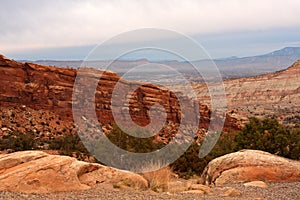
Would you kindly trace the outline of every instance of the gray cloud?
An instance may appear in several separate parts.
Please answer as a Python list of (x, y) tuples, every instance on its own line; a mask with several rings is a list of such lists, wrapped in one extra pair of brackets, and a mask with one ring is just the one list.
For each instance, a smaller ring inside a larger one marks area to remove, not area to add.
[(187, 1), (171, 0), (154, 0), (150, 1), (126, 0), (106, 0), (102, 1), (90, 0), (84, 1), (72, 0), (61, 1), (31, 0), (22, 0), (16, 1), (6, 0), (2, 0), (0, 10), (0, 38), (1, 50), (5, 52), (19, 51), (23, 49), (47, 47), (59, 47), (74, 46), (98, 43), (119, 33), (135, 29), (148, 27), (172, 29), (190, 35), (219, 33), (233, 31), (248, 31), (265, 30), (275, 28), (300, 27), (300, 0), (193, 0)]

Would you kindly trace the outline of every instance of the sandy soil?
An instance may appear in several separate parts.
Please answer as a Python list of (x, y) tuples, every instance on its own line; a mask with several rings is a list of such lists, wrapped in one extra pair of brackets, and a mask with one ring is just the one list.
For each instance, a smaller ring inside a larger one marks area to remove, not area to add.
[[(171, 199), (178, 200), (194, 200), (203, 199), (207, 200), (214, 199), (247, 199), (251, 200), (255, 199), (280, 200), (288, 199), (295, 200), (300, 200), (300, 182), (295, 182), (293, 183), (268, 183), (269, 187), (264, 189), (255, 187), (246, 187), (241, 184), (234, 184), (228, 185), (221, 187), (213, 187), (213, 193), (209, 195), (193, 194), (185, 194), (179, 193), (175, 194), (163, 193), (156, 193), (152, 191), (137, 191), (130, 189), (116, 189), (109, 185), (105, 185), (101, 184), (97, 185), (90, 190), (75, 192), (63, 192), (47, 194), (28, 194), (16, 193), (4, 191), (0, 191), (0, 199), (9, 199), (19, 200), (24, 199), (37, 200), (41, 199), (46, 200), (54, 199), (73, 200), (103, 199), (108, 200), (167, 200)], [(230, 188), (234, 188), (240, 191), (243, 195), (236, 197), (224, 197), (224, 192)]]

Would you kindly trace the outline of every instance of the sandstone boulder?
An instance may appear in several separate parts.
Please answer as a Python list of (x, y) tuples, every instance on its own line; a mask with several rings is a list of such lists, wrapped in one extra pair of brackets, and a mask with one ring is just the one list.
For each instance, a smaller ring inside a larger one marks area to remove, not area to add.
[(242, 195), (242, 193), (238, 190), (234, 188), (230, 188), (226, 190), (223, 195), (225, 197), (237, 197)]
[(169, 181), (168, 188), (168, 192), (173, 193), (183, 192), (187, 190), (189, 188), (187, 188), (185, 183), (181, 181), (171, 181), (170, 183)]
[(213, 190), (209, 187), (205, 185), (199, 184), (192, 184), (189, 189), (192, 190), (202, 190), (205, 194), (209, 194), (213, 193)]
[(261, 181), (253, 181), (245, 183), (244, 182), (244, 186), (247, 187), (257, 187), (264, 188), (268, 188), (268, 186), (265, 182)]
[(241, 150), (241, 151), (225, 155), (215, 159), (210, 162), (204, 170), (201, 176), (200, 183), (210, 185), (210, 184), (221, 185), (225, 183), (243, 182), (256, 181), (279, 182), (287, 182), (300, 181), (300, 162), (298, 161), (291, 160), (278, 156), (265, 152), (257, 150)]
[(119, 170), (98, 164), (94, 164), (83, 162), (67, 156), (52, 155), (39, 151), (23, 151), (4, 155), (0, 155), (0, 190), (29, 193), (44, 193), (60, 191), (66, 191), (85, 190), (98, 183), (116, 184), (121, 182), (127, 186), (138, 189), (147, 189), (148, 185), (147, 181), (139, 175), (126, 171)]

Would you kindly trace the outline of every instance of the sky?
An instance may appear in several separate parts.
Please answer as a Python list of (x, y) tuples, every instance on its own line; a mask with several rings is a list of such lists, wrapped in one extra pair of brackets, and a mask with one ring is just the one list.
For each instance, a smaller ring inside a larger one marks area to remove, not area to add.
[[(0, 15), (0, 53), (14, 59), (38, 60), (43, 59), (70, 60), (83, 59), (96, 45), (104, 42), (117, 35), (125, 32), (143, 28), (154, 28), (171, 30), (185, 35), (200, 43), (213, 58), (220, 58), (234, 56), (247, 56), (267, 53), (288, 46), (300, 46), (300, 0), (188, 0), (184, 1), (176, 0), (148, 0), (143, 1), (135, 0), (58, 0), (54, 1), (40, 0), (20, 0), (16, 1), (6, 0), (1, 0)], [(156, 57), (152, 55), (153, 59), (168, 59), (164, 55)], [(168, 38), (162, 38), (158, 35), (154, 40), (168, 40)], [(111, 59), (108, 54), (100, 59)], [(114, 45), (126, 45), (126, 42)], [(172, 44), (172, 38), (168, 41)], [(135, 59), (134, 55), (130, 58)]]

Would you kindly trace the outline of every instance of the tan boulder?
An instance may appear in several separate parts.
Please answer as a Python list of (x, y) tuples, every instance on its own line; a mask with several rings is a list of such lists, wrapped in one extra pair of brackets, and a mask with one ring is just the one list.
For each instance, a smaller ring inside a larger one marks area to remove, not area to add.
[(230, 188), (226, 190), (223, 195), (225, 197), (237, 197), (242, 195), (242, 194), (239, 190), (232, 188)]
[(268, 186), (265, 182), (261, 181), (253, 181), (245, 183), (244, 182), (244, 186), (247, 187), (257, 187), (264, 188), (268, 188)]
[(171, 181), (170, 183), (169, 181), (168, 188), (168, 192), (172, 193), (176, 193), (185, 191), (189, 188), (187, 188), (185, 183), (181, 181)]
[(119, 170), (98, 164), (94, 164), (83, 162), (67, 156), (52, 155), (39, 151), (23, 151), (4, 155), (0, 155), (0, 190), (5, 190), (17, 192), (32, 193), (45, 193), (59, 191), (66, 191), (85, 190), (98, 183), (104, 183), (115, 184), (121, 182), (130, 187), (138, 189), (147, 189), (148, 185), (147, 181), (139, 175), (126, 171)]
[(201, 176), (200, 183), (208, 185), (210, 184), (221, 185), (225, 183), (243, 182), (256, 181), (279, 182), (287, 182), (300, 181), (300, 162), (288, 159), (265, 152), (257, 150), (244, 150), (237, 152), (233, 153), (222, 156), (211, 161), (204, 170)]
[(192, 190), (202, 190), (205, 194), (209, 194), (213, 193), (213, 190), (209, 187), (205, 185), (199, 184), (192, 184), (189, 189)]

